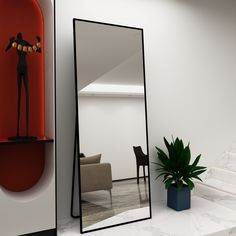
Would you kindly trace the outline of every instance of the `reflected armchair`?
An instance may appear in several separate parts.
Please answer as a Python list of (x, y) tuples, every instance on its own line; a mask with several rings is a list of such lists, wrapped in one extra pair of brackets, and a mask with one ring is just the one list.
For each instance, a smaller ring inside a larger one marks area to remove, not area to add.
[(90, 157), (81, 158), (80, 161), (80, 166), (81, 186), (81, 193), (97, 191), (101, 190), (105, 190), (109, 192), (110, 194), (111, 202), (112, 200), (112, 196), (111, 192), (112, 186), (112, 175), (111, 164), (109, 163), (100, 163), (101, 155), (102, 154), (98, 155), (97, 155)]

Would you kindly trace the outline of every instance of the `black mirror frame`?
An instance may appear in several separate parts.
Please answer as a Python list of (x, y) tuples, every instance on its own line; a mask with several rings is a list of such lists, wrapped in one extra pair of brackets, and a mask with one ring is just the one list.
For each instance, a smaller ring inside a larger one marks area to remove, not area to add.
[[(125, 28), (139, 30), (141, 31), (142, 39), (142, 48), (143, 70), (144, 89), (145, 111), (145, 117), (146, 133), (146, 137), (147, 155), (149, 156), (148, 135), (148, 131), (147, 108), (146, 85), (145, 69), (145, 65), (144, 44), (144, 36), (143, 29), (134, 27), (127, 26), (108, 23), (94, 21), (75, 18), (73, 18), (73, 27), (74, 49), (74, 61), (75, 83), (75, 88), (76, 110), (75, 133), (75, 139), (74, 162), (74, 166), (75, 164), (75, 160), (77, 159), (79, 160), (77, 156), (80, 152), (79, 131), (79, 120), (78, 97), (77, 68), (77, 59), (78, 61), (76, 50), (76, 22), (79, 21), (99, 24), (112, 26)], [(150, 173), (150, 163), (148, 166), (148, 180), (149, 194), (149, 198), (150, 216), (142, 219), (134, 220), (122, 223), (112, 225), (85, 231), (83, 231), (82, 224), (82, 212), (81, 191), (81, 187), (80, 166), (78, 162), (78, 175), (79, 201), (79, 216), (73, 218), (79, 218), (80, 216), (80, 233), (82, 234), (100, 230), (104, 229), (132, 223), (150, 219), (152, 218), (151, 194)], [(71, 215), (73, 211), (71, 207)], [(73, 189), (75, 187), (73, 186), (72, 186)], [(73, 191), (72, 194), (73, 196)], [(74, 185), (74, 181), (73, 184)]]

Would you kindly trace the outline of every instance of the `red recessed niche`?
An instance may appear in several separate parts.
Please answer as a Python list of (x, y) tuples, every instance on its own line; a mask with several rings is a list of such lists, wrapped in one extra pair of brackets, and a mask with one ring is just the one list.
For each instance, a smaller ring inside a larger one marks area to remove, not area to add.
[(41, 176), (44, 170), (45, 159), (44, 158), (45, 153), (44, 152), (44, 144), (34, 143), (36, 144), (20, 144), (2, 145), (0, 148), (0, 178), (1, 186), (10, 191), (17, 192), (24, 191), (32, 187), (37, 183)]
[[(29, 89), (30, 104), (29, 123), (29, 135), (39, 137), (44, 137), (44, 104), (45, 100), (44, 95), (44, 37), (43, 16), (40, 8), (36, 0), (0, 0), (0, 67), (1, 71), (0, 78), (0, 138), (4, 138), (11, 137), (16, 135), (17, 116), (17, 75), (16, 70), (18, 58), (16, 50), (12, 48), (7, 52), (4, 51), (9, 42), (10, 37), (16, 36), (18, 32), (22, 33), (25, 40), (33, 44), (36, 44), (36, 35), (41, 36), (42, 54), (37, 53), (27, 54)], [(29, 143), (27, 144), (4, 144), (0, 145), (0, 185), (8, 190), (16, 192), (24, 191), (30, 188), (36, 184), (43, 173), (45, 161), (45, 146), (41, 143)], [(24, 86), (22, 86), (21, 114), (20, 129), (20, 134), (24, 135), (25, 127), (25, 101)]]

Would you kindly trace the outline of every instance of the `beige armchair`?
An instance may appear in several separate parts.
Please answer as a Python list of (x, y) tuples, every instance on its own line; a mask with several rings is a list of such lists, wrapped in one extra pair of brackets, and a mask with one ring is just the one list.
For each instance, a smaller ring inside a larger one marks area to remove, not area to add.
[(80, 169), (81, 173), (80, 172), (81, 178), (81, 191), (82, 193), (96, 191), (101, 190), (105, 190), (109, 191), (110, 195), (110, 197), (112, 197), (111, 193), (112, 185), (112, 175), (111, 164), (109, 163), (100, 163), (100, 159), (99, 159), (98, 163), (91, 163), (91, 161), (88, 161), (88, 163), (84, 162), (87, 158), (85, 157), (80, 160), (84, 159), (83, 160), (83, 164), (81, 161), (80, 165)]

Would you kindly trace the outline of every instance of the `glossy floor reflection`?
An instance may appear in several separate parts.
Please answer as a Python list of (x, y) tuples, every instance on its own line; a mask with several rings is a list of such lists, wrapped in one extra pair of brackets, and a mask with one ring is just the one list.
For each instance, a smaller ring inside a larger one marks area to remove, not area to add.
[[(152, 203), (153, 209), (153, 217), (152, 219), (108, 229), (88, 233), (85, 235), (92, 236), (161, 236), (206, 236), (204, 235), (213, 236), (236, 236), (236, 211), (227, 208), (197, 196), (192, 196), (192, 205), (191, 209), (181, 212), (177, 212), (167, 207), (165, 202)], [(74, 236), (79, 234), (79, 220), (67, 220), (59, 223), (58, 234), (60, 236)]]
[[(137, 184), (136, 178), (131, 180), (127, 180), (115, 182), (113, 183), (112, 194), (112, 201), (110, 198), (109, 192), (105, 191), (99, 191), (87, 193), (82, 194), (82, 202), (83, 224), (83, 228), (86, 228), (124, 212), (126, 212), (130, 210), (143, 208), (149, 206), (149, 197), (148, 182), (145, 183), (142, 178), (140, 181), (140, 184)], [(114, 224), (122, 223), (118, 218), (116, 222), (112, 223)], [(149, 217), (146, 213), (142, 218)], [(134, 216), (131, 220), (135, 220), (138, 218)]]

